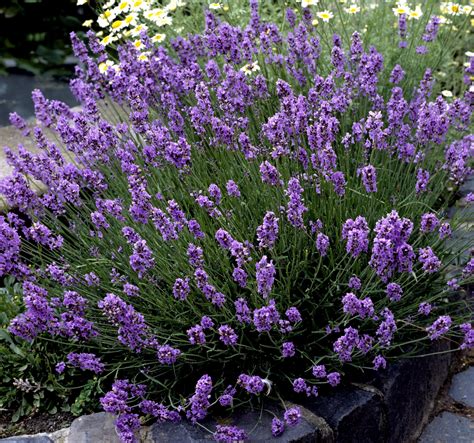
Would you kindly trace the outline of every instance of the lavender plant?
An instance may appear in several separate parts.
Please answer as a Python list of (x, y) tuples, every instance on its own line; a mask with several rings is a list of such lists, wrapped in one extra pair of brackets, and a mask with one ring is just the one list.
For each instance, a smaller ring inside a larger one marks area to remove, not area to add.
[[(119, 47), (119, 68), (100, 72), (98, 67), (108, 56), (92, 32), (88, 47), (72, 35), (73, 47), (82, 64), (70, 86), (84, 107), (77, 111), (33, 93), (38, 124), (32, 132), (41, 152), (6, 151), (15, 172), (1, 184), (0, 190), (8, 203), (25, 213), (27, 221), (10, 212), (1, 219), (1, 273), (22, 279), (25, 310), (10, 323), (10, 332), (27, 340), (54, 340), (67, 350), (55, 369), (60, 373), (81, 370), (99, 379), (103, 389), (112, 388), (100, 399), (104, 410), (117, 415), (117, 428), (122, 441), (133, 441), (142, 420), (175, 421), (186, 419), (197, 424), (214, 410), (225, 411), (271, 398), (310, 397), (348, 380), (359, 370), (381, 370), (391, 361), (424, 352), (435, 339), (450, 339), (455, 349), (473, 346), (469, 304), (458, 290), (472, 281), (474, 262), (460, 258), (470, 245), (449, 241), (459, 222), (446, 220), (444, 211), (455, 189), (470, 174), (474, 137), (470, 132), (474, 98), (467, 76), (462, 98), (432, 97), (433, 75), (428, 67), (415, 90), (403, 90), (404, 65), (384, 72), (384, 56), (374, 47), (365, 48), (358, 32), (352, 35), (350, 48), (335, 34), (327, 63), (309, 12), (284, 35), (276, 24), (260, 19), (257, 2), (251, 1), (251, 20), (245, 28), (232, 26), (207, 11), (204, 32), (172, 40), (172, 49), (158, 48), (142, 33), (149, 56), (143, 60), (132, 43)], [(272, 433), (277, 436), (298, 423), (302, 414), (296, 406), (273, 420)], [(245, 440), (246, 432), (231, 425), (209, 430), (217, 441)], [(48, 186), (43, 196), (33, 191), (36, 180)], [(11, 120), (25, 133), (29, 130), (18, 115)], [(466, 74), (474, 74), (473, 58)]]
[[(467, 1), (459, 3), (426, 0), (422, 4), (406, 0), (381, 2), (361, 0), (356, 2), (316, 0), (283, 2), (276, 0), (268, 0), (260, 5), (260, 15), (266, 19), (280, 23), (280, 30), (285, 34), (298, 19), (311, 17), (311, 25), (315, 27), (323, 47), (331, 49), (331, 35), (338, 34), (346, 45), (350, 45), (350, 37), (354, 31), (362, 32), (365, 44), (376, 44), (379, 51), (383, 53), (387, 68), (401, 62), (408, 75), (405, 82), (412, 89), (424, 66), (430, 66), (439, 85), (439, 90), (457, 96), (462, 85), (462, 69), (458, 68), (466, 61), (464, 53), (472, 48), (472, 33), (468, 28), (473, 26), (473, 8)], [(248, 22), (249, 14), (246, 0), (234, 0), (230, 2), (220, 2), (172, 0), (168, 3), (151, 0), (110, 0), (97, 2), (97, 19), (95, 24), (92, 20), (84, 21), (85, 26), (99, 30), (101, 44), (107, 47), (112, 57), (99, 65), (99, 69), (104, 71), (116, 67), (114, 54), (117, 46), (126, 41), (132, 42), (138, 50), (140, 58), (148, 58), (149, 50), (140, 39), (141, 33), (146, 32), (154, 44), (168, 46), (169, 40), (188, 33), (200, 31), (204, 13), (207, 8), (230, 24), (237, 25)], [(399, 28), (400, 41), (397, 37), (394, 28)], [(78, 0), (78, 4), (84, 4), (86, 0)], [(289, 23), (283, 23), (286, 17)]]

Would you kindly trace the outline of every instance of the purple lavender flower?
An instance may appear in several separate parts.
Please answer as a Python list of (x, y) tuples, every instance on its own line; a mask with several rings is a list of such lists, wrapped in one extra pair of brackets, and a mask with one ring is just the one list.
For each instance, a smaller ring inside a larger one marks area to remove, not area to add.
[(217, 241), (222, 248), (228, 250), (231, 248), (232, 243), (234, 240), (230, 234), (226, 231), (221, 228), (216, 231), (215, 236), (216, 241)]
[(250, 323), (251, 321), (250, 313), (251, 313), (246, 300), (243, 298), (238, 298), (234, 303), (236, 311), (236, 317), (239, 322), (244, 323)]
[(300, 314), (299, 310), (295, 307), (289, 307), (285, 313), (285, 314), (289, 321), (293, 323), (301, 322), (302, 320), (301, 314)]
[(243, 268), (235, 267), (233, 271), (232, 275), (235, 282), (239, 284), (240, 287), (245, 288), (247, 284), (247, 277), (248, 277), (246, 272)]
[(137, 441), (135, 437), (135, 433), (140, 427), (140, 420), (138, 414), (125, 413), (118, 416), (119, 417), (115, 420), (115, 424), (117, 432), (121, 441), (125, 443), (134, 443)]
[[(208, 283), (209, 278), (207, 273), (201, 268), (197, 268), (195, 271), (194, 275), (196, 283), (199, 289), (203, 291), (205, 290), (206, 286), (211, 286)], [(211, 290), (213, 288), (208, 288), (207, 291)]]
[(276, 308), (273, 300), (270, 300), (268, 306), (253, 310), (253, 322), (255, 327), (258, 332), (269, 331), (271, 330), (272, 326), (278, 323), (280, 319), (280, 316)]
[(292, 8), (287, 8), (285, 12), (285, 16), (287, 21), (291, 28), (294, 28), (296, 24), (297, 17), (295, 13)]
[(138, 273), (139, 278), (142, 278), (145, 273), (149, 270), (154, 267), (154, 260), (153, 255), (151, 249), (147, 245), (146, 240), (138, 240), (133, 246), (133, 253), (130, 257), (130, 265), (133, 270)]
[(9, 114), (9, 120), (11, 125), (14, 126), (21, 131), (23, 136), (27, 136), (30, 134), (30, 130), (29, 130), (25, 120), (18, 114), (15, 112)]
[(401, 286), (396, 283), (390, 283), (387, 285), (386, 292), (388, 297), (392, 302), (396, 302), (400, 300), (402, 296), (403, 292)]
[(327, 379), (329, 384), (333, 387), (338, 386), (336, 385), (340, 384), (341, 378), (340, 374), (337, 372), (332, 372), (328, 374), (327, 375)]
[(301, 418), (301, 412), (299, 407), (293, 407), (288, 409), (287, 409), (284, 414), (284, 419), (287, 426), (291, 427), (295, 426), (300, 422)]
[(416, 47), (415, 52), (418, 54), (423, 55), (428, 53), (428, 49), (425, 45), (421, 45)]
[(471, 324), (469, 323), (464, 323), (459, 326), (464, 335), (463, 341), (460, 347), (462, 349), (472, 349), (474, 346), (474, 329), (473, 329)]
[(360, 290), (360, 289), (362, 285), (361, 280), (356, 276), (352, 276), (349, 280), (348, 284), (349, 288), (356, 290)]
[(474, 274), (474, 257), (470, 259), (463, 270), (462, 275), (465, 277)]
[(163, 345), (158, 348), (157, 355), (158, 360), (161, 364), (168, 365), (174, 364), (181, 353), (182, 352), (178, 349), (174, 348), (169, 345)]
[(390, 76), (390, 82), (394, 84), (396, 84), (400, 83), (403, 79), (405, 75), (405, 73), (401, 66), (397, 64), (393, 69)]
[(179, 225), (172, 221), (161, 209), (157, 208), (152, 208), (151, 213), (151, 217), (155, 228), (159, 231), (162, 236), (164, 241), (177, 240), (178, 238), (178, 234), (177, 229)]
[(444, 223), (442, 223), (439, 228), (439, 235), (440, 239), (444, 239), (452, 236), (452, 230), (450, 224), (447, 222)]
[(454, 290), (458, 290), (460, 287), (459, 283), (458, 285), (458, 280), (457, 278), (453, 278), (447, 281), (447, 285), (450, 289)]
[(444, 315), (446, 316), (441, 316), (430, 326), (426, 329), (428, 333), (431, 340), (436, 340), (440, 338), (440, 337), (448, 332), (452, 324), (452, 318), (448, 315)]
[(125, 283), (123, 287), (123, 291), (127, 296), (131, 297), (135, 297), (139, 296), (140, 291), (138, 287), (134, 285), (129, 283)]
[(316, 365), (312, 367), (312, 373), (314, 377), (319, 378), (325, 378), (327, 374), (325, 365)]
[(432, 232), (438, 227), (440, 222), (439, 221), (435, 214), (431, 213), (426, 213), (422, 215), (421, 219), (420, 228), (422, 232), (427, 233)]
[(198, 345), (206, 343), (206, 337), (204, 333), (204, 331), (201, 325), (196, 325), (187, 330), (187, 333), (190, 344)]
[(370, 231), (367, 222), (365, 218), (359, 215), (355, 220), (349, 219), (344, 223), (342, 231), (342, 238), (347, 240), (346, 251), (354, 257), (358, 257), (362, 252), (367, 252), (369, 244), (368, 235)]
[(61, 361), (62, 362), (57, 363), (55, 367), (55, 369), (58, 374), (62, 374), (66, 368), (66, 366), (65, 362)]
[(209, 398), (212, 391), (212, 379), (208, 374), (204, 375), (197, 381), (194, 395), (190, 398), (189, 403), (189, 407), (185, 415), (194, 423), (205, 418), (207, 414), (207, 411), (210, 406)]
[(186, 300), (186, 299), (190, 292), (189, 279), (190, 278), (181, 279), (183, 278), (177, 278), (173, 286), (173, 295), (175, 299), (180, 300)]
[(241, 193), (237, 184), (232, 180), (228, 180), (228, 181), (226, 184), (226, 188), (228, 195), (234, 197), (238, 198), (241, 197)]
[(277, 169), (267, 161), (264, 161), (260, 166), (260, 171), (262, 182), (274, 186), (278, 186), (282, 184), (281, 176)]
[(289, 358), (294, 356), (296, 352), (295, 346), (294, 346), (293, 342), (284, 342), (282, 345), (282, 356), (285, 358)]
[(98, 306), (111, 323), (119, 327), (118, 332), (118, 338), (120, 342), (135, 351), (139, 351), (147, 342), (148, 329), (145, 323), (143, 315), (137, 312), (132, 305), (126, 303), (119, 297), (113, 294), (108, 293), (105, 298), (98, 303)]
[(363, 184), (365, 188), (368, 193), (373, 193), (377, 192), (377, 178), (376, 169), (373, 165), (368, 165), (364, 167), (359, 169), (358, 170), (358, 175), (361, 175)]
[(375, 229), (376, 235), (373, 246), (371, 258), (369, 264), (376, 272), (379, 277), (385, 282), (397, 272), (411, 272), (413, 263), (415, 256), (413, 249), (407, 242), (413, 230), (413, 223), (407, 218), (400, 218), (395, 210), (377, 222)]
[(352, 315), (358, 315), (363, 319), (367, 317), (372, 317), (374, 314), (374, 308), (372, 300), (368, 296), (364, 299), (360, 300), (352, 293), (347, 293), (342, 299), (343, 307), (343, 311)]
[(307, 388), (307, 385), (304, 379), (302, 378), (298, 378), (293, 381), (293, 391), (297, 393), (301, 393), (306, 392)]
[(167, 421), (175, 423), (181, 420), (178, 412), (169, 410), (167, 407), (160, 403), (158, 403), (152, 400), (142, 400), (138, 405), (140, 410), (145, 414), (149, 415), (158, 419), (158, 422), (165, 422)]
[(219, 335), (219, 339), (226, 345), (230, 345), (232, 346), (236, 344), (238, 339), (238, 337), (234, 330), (229, 326), (227, 325), (223, 325), (219, 327), (218, 331)]
[(425, 28), (425, 31), (422, 37), (422, 39), (426, 42), (431, 42), (435, 40), (436, 38), (441, 20), (440, 18), (436, 16), (432, 16), (430, 20), (427, 24)]
[(230, 443), (243, 441), (248, 438), (247, 434), (244, 430), (239, 428), (235, 426), (231, 426), (217, 425), (216, 430), (213, 435), (214, 440), (218, 442), (225, 443)]
[(337, 195), (341, 197), (344, 196), (345, 192), (346, 182), (343, 172), (339, 171), (332, 173), (330, 180), (334, 186), (334, 190)]
[(203, 329), (211, 329), (213, 326), (214, 328), (214, 323), (212, 319), (211, 318), (207, 316), (203, 316), (200, 323)]
[(440, 268), (442, 263), (439, 259), (434, 253), (430, 246), (425, 248), (419, 248), (419, 261), (422, 265), (423, 270), (428, 273), (432, 273), (437, 272)]
[(256, 265), (257, 292), (263, 296), (263, 298), (267, 298), (271, 291), (274, 281), (276, 272), (275, 267), (272, 260), (268, 261), (267, 257), (265, 254), (260, 261)]
[(417, 194), (422, 192), (426, 192), (428, 188), (427, 188), (430, 177), (430, 176), (429, 172), (420, 168), (417, 172), (417, 180), (415, 188)]
[(334, 352), (338, 355), (339, 360), (342, 362), (350, 362), (352, 359), (352, 352), (356, 347), (359, 341), (359, 334), (358, 330), (352, 327), (349, 327), (344, 329), (344, 334), (341, 336), (334, 342), (333, 347)]
[(294, 177), (289, 180), (287, 189), (284, 193), (288, 196), (289, 200), (286, 211), (288, 220), (292, 226), (300, 229), (304, 229), (304, 225), (303, 216), (308, 209), (303, 203), (303, 190), (298, 179)]
[(322, 257), (326, 256), (330, 245), (329, 238), (329, 237), (321, 232), (317, 234), (316, 243), (316, 247), (318, 251), (321, 255)]
[(265, 382), (261, 377), (257, 376), (252, 376), (245, 374), (241, 374), (238, 378), (238, 384), (249, 393), (256, 395), (260, 393), (264, 390), (265, 386)]
[(373, 362), (375, 371), (376, 370), (379, 370), (380, 368), (385, 369), (387, 363), (384, 357), (380, 355), (378, 355), (374, 358)]
[(68, 363), (73, 366), (77, 367), (83, 370), (89, 370), (97, 374), (103, 372), (105, 366), (98, 357), (91, 353), (69, 353), (67, 356)]
[(401, 40), (405, 39), (405, 38), (407, 34), (407, 15), (405, 14), (401, 14), (400, 16), (399, 14), (398, 27), (399, 35)]
[(388, 347), (390, 344), (397, 329), (395, 318), (392, 312), (386, 307), (382, 312), (384, 319), (380, 324), (376, 332), (377, 337), (378, 335), (378, 340), (381, 346)]
[(277, 437), (283, 434), (285, 427), (284, 422), (276, 417), (272, 418), (271, 430), (273, 437)]
[(223, 392), (221, 396), (219, 398), (219, 402), (221, 406), (225, 407), (232, 406), (234, 397), (237, 391), (236, 390), (232, 385), (229, 385)]
[(418, 313), (419, 313), (426, 316), (429, 315), (432, 309), (431, 303), (423, 302), (419, 305)]
[(214, 199), (216, 205), (219, 205), (221, 201), (222, 197), (222, 193), (219, 187), (215, 184), (211, 184), (208, 188), (209, 195)]
[(257, 231), (257, 239), (259, 242), (259, 248), (264, 248), (265, 247), (269, 249), (273, 247), (276, 241), (278, 234), (279, 229), (278, 226), (278, 219), (273, 212), (270, 211), (265, 214), (262, 225), (258, 226)]
[(165, 159), (172, 164), (178, 168), (181, 169), (188, 165), (191, 160), (191, 147), (184, 138), (180, 137), (178, 142), (170, 142), (165, 148)]
[(187, 251), (188, 260), (190, 265), (194, 268), (199, 268), (203, 266), (204, 265), (203, 252), (202, 248), (200, 248), (200, 247), (190, 243), (188, 246)]
[(196, 239), (200, 239), (205, 237), (205, 234), (202, 232), (200, 224), (195, 220), (191, 218), (187, 224), (189, 230)]

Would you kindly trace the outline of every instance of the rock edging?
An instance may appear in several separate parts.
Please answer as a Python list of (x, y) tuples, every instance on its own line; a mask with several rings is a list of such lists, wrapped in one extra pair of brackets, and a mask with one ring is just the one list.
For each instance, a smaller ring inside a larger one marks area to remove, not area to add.
[[(319, 398), (306, 400), (301, 403), (302, 421), (298, 426), (289, 429), (279, 438), (273, 440), (270, 430), (273, 415), (269, 412), (245, 411), (236, 414), (231, 422), (250, 433), (249, 442), (316, 443), (387, 443), (414, 442), (418, 437), (427, 421), (437, 395), (448, 376), (452, 357), (451, 353), (446, 353), (404, 360), (393, 364), (367, 383), (342, 386)], [(112, 415), (102, 412), (76, 418), (68, 429), (64, 429), (51, 434), (40, 434), (33, 436), (20, 436), (7, 438), (0, 441), (6, 443), (119, 443), (114, 427), (114, 419)], [(154, 424), (141, 430), (140, 441), (144, 443), (205, 443), (212, 440), (211, 435), (199, 427), (186, 422), (176, 424)], [(439, 341), (433, 347), (433, 352), (450, 351), (448, 342)], [(213, 430), (220, 421), (216, 418), (210, 418), (202, 423), (206, 428)], [(282, 411), (275, 405), (270, 405), (268, 409), (281, 416)]]

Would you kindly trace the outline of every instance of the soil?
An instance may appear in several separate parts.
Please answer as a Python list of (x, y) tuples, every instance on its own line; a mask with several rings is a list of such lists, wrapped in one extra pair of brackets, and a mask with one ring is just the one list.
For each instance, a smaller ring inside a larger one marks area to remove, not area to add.
[(67, 412), (54, 414), (40, 413), (20, 419), (17, 423), (11, 423), (11, 413), (6, 411), (0, 411), (0, 438), (11, 437), (11, 436), (29, 434), (27, 435), (42, 433), (50, 433), (69, 426), (76, 417), (72, 414)]

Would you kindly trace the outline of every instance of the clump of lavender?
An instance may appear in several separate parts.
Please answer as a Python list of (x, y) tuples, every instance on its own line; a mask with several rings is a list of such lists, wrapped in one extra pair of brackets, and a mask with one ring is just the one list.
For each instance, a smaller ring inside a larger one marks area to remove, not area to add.
[[(130, 44), (118, 47), (119, 67), (101, 74), (93, 52), (75, 36), (71, 38), (81, 65), (70, 87), (84, 107), (78, 111), (34, 93), (38, 124), (32, 131), (39, 153), (6, 151), (14, 173), (0, 184), (0, 193), (8, 204), (24, 213), (22, 219), (11, 212), (0, 218), (0, 276), (11, 275), (22, 281), (25, 310), (11, 322), (10, 332), (26, 340), (49, 337), (68, 342), (72, 350), (56, 367), (58, 372), (82, 370), (118, 379), (100, 401), (105, 411), (117, 415), (117, 428), (123, 441), (133, 441), (142, 416), (173, 422), (184, 418), (196, 423), (218, 409), (288, 393), (310, 397), (344, 382), (345, 364), (383, 370), (408, 341), (420, 348), (446, 336), (457, 338), (462, 349), (473, 346), (468, 310), (460, 308), (463, 301), (443, 302), (454, 289), (473, 281), (472, 259), (448, 286), (443, 272), (457, 257), (445, 240), (457, 226), (442, 220), (442, 207), (450, 200), (444, 190), (461, 184), (471, 173), (473, 135), (468, 132), (474, 104), (469, 93), (450, 102), (441, 97), (430, 97), (433, 77), (428, 69), (415, 91), (402, 89), (405, 66), (384, 68), (384, 56), (373, 47), (364, 50), (359, 33), (354, 33), (349, 50), (336, 35), (330, 63), (325, 63), (318, 35), (307, 16), (301, 23), (290, 13), (288, 35), (258, 16), (257, 3), (252, 1), (252, 27), (235, 27), (207, 13), (205, 33), (172, 39), (170, 49), (152, 47), (144, 60)], [(295, 406), (271, 422), (276, 437), (301, 420), (301, 411)], [(245, 431), (232, 426), (218, 426), (213, 437), (220, 442), (246, 439)], [(40, 196), (31, 187), (30, 177), (45, 184), (47, 191)], [(400, 38), (407, 43), (406, 18), (400, 17)], [(426, 31), (428, 43), (438, 29), (434, 20)], [(116, 113), (100, 113), (104, 97)], [(47, 138), (45, 128), (57, 135), (55, 143)], [(19, 117), (12, 116), (20, 130), (26, 129)], [(394, 87), (378, 80), (389, 76)], [(249, 73), (249, 61), (260, 67)]]

